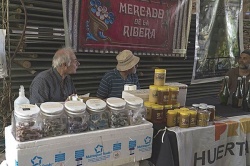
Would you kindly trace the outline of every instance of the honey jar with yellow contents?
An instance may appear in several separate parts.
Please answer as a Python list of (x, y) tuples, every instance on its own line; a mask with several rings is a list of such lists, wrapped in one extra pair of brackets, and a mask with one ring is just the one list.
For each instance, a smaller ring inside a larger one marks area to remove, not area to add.
[(154, 85), (150, 85), (149, 88), (149, 102), (156, 103), (157, 103), (157, 98), (158, 86)]
[(197, 111), (193, 110), (189, 110), (188, 112), (190, 113), (190, 127), (195, 127), (197, 123)]
[(177, 99), (179, 92), (179, 87), (173, 86), (169, 86), (169, 100), (168, 104), (176, 105), (177, 103)]
[(177, 111), (175, 110), (168, 110), (167, 115), (167, 127), (172, 127), (176, 126), (176, 121)]
[(146, 120), (151, 121), (152, 119), (152, 105), (155, 104), (148, 101), (146, 101), (145, 103), (144, 101), (144, 105), (146, 110)]
[(188, 128), (189, 127), (190, 113), (187, 111), (180, 111), (180, 113), (179, 117), (180, 115), (179, 120), (179, 127), (184, 128)]
[(166, 70), (164, 69), (155, 69), (154, 78), (154, 85), (161, 86), (163, 86), (165, 84), (166, 76)]
[(169, 96), (169, 87), (167, 86), (158, 86), (157, 99), (157, 104), (163, 105), (167, 105), (168, 104)]

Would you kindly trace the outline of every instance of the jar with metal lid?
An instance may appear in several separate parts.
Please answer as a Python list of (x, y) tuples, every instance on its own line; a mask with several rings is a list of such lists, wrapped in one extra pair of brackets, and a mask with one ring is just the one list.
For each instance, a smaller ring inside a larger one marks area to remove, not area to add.
[(154, 78), (154, 85), (161, 86), (163, 86), (165, 84), (166, 76), (166, 69), (155, 69)]
[(67, 117), (64, 111), (64, 105), (58, 102), (45, 102), (40, 105), (42, 121), (43, 136), (46, 137), (58, 136), (67, 133)]
[(190, 115), (190, 127), (195, 127), (197, 123), (197, 111), (193, 110), (191, 110), (189, 111)]
[(142, 124), (145, 120), (144, 118), (146, 113), (145, 110), (145, 108), (143, 104), (143, 100), (139, 97), (129, 97), (124, 99), (126, 101), (127, 105), (126, 105), (128, 112), (130, 121), (130, 125), (135, 125)]
[(109, 113), (107, 109), (106, 108), (106, 102), (100, 99), (90, 99), (86, 101), (87, 111), (88, 111), (90, 115), (89, 122), (89, 130), (92, 131), (98, 130), (105, 129), (109, 128)]
[(173, 86), (169, 86), (169, 100), (168, 104), (176, 105), (177, 103), (177, 99), (179, 92), (179, 87)]
[(158, 86), (154, 85), (150, 85), (149, 88), (149, 102), (156, 103), (157, 103), (157, 98)]
[(196, 109), (198, 112), (199, 108), (199, 104), (192, 104), (192, 107)]
[(208, 126), (209, 122), (208, 124), (210, 116), (210, 112), (208, 110), (207, 112), (207, 107), (205, 106), (200, 106), (199, 109), (197, 117), (197, 126), (203, 126), (201, 127)]
[(189, 122), (190, 118), (190, 113), (187, 111), (181, 111), (180, 114), (179, 127), (182, 128), (188, 128), (189, 126), (190, 120)]
[(68, 120), (68, 123), (67, 132), (71, 134), (74, 133), (80, 133), (88, 130), (88, 126), (89, 116), (88, 112), (86, 110), (86, 104), (81, 101), (66, 101), (65, 104), (65, 109)]
[(152, 105), (155, 104), (148, 101), (147, 101), (145, 102), (144, 103), (144, 104), (146, 112), (146, 120), (151, 121), (152, 119)]
[(34, 140), (37, 140), (43, 137), (42, 132), (42, 128), (41, 119), (39, 113), (40, 110), (38, 106), (37, 105), (27, 104), (21, 104), (15, 111), (14, 109), (14, 114), (12, 128), (12, 133), (13, 133), (16, 140), (22, 142)]
[(127, 126), (129, 125), (128, 112), (128, 111), (125, 106), (126, 106), (126, 102), (123, 99), (115, 97), (111, 97), (106, 100), (107, 106), (110, 112), (110, 126), (111, 128), (115, 128)]
[(163, 105), (153, 104), (152, 107), (152, 123), (160, 124), (163, 123), (164, 119), (164, 117), (163, 113), (164, 107)]
[(158, 87), (157, 98), (157, 104), (162, 105), (167, 105), (169, 100), (169, 87), (167, 86), (160, 86)]
[(168, 110), (167, 115), (167, 125), (166, 123), (167, 127), (172, 127), (176, 126), (176, 121), (177, 111), (175, 110)]
[(214, 121), (215, 117), (215, 106), (213, 105), (207, 105), (207, 110), (210, 111), (210, 117), (209, 121)]

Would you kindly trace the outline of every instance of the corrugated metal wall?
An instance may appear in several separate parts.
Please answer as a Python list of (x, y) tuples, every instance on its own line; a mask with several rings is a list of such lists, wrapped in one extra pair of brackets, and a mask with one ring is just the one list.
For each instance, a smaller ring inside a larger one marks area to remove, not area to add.
[[(28, 96), (28, 89), (30, 84), (36, 73), (45, 70), (51, 66), (51, 60), (55, 51), (64, 45), (63, 17), (61, 0), (25, 0), (25, 5), (27, 12), (27, 25), (25, 38), (15, 58), (15, 63), (12, 64), (12, 85), (13, 93), (17, 93), (20, 84), (24, 85)], [(190, 85), (190, 83), (193, 67), (194, 48), (195, 28), (195, 17), (193, 14), (190, 34), (187, 58), (176, 58), (140, 55), (141, 59), (140, 64), (138, 69), (141, 86), (142, 88), (146, 88), (153, 83), (154, 68), (158, 67), (167, 69), (167, 81), (171, 82), (174, 81), (180, 82), (189, 85), (188, 92), (188, 97), (198, 97), (202, 95), (213, 94), (218, 93), (218, 83), (214, 83), (194, 85)], [(101, 78), (105, 72), (115, 67), (116, 63), (115, 57), (116, 53), (111, 54), (89, 53), (77, 53), (77, 56), (81, 64), (77, 72), (73, 77), (77, 89), (79, 94), (84, 94), (90, 92), (93, 97), (95, 94)], [(19, 0), (11, 0), (9, 8), (10, 10), (10, 46), (11, 50), (10, 54), (13, 55), (20, 38), (22, 29), (24, 24), (24, 11)], [(27, 66), (32, 65), (28, 69), (23, 67), (20, 63)]]

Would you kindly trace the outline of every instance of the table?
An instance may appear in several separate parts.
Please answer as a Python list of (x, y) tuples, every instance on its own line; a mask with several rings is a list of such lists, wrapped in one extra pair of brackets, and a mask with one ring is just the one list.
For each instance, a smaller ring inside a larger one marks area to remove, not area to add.
[[(179, 163), (179, 153), (178, 149), (182, 149), (183, 152), (185, 152), (185, 147), (184, 149), (185, 144), (182, 144), (183, 147), (180, 147), (180, 142), (178, 145), (178, 139), (181, 140), (183, 136), (181, 131), (179, 129), (181, 129), (177, 127), (164, 131), (165, 126), (163, 125), (158, 125), (154, 124), (153, 129), (154, 127), (154, 137), (152, 149), (152, 157), (148, 160), (151, 161), (154, 165), (159, 166), (165, 166), (166, 164), (169, 166), (182, 166), (183, 164), (184, 163)], [(250, 114), (250, 112), (244, 111), (241, 109), (236, 108), (232, 108), (231, 105), (225, 106), (223, 106), (219, 104), (219, 100), (217, 96), (207, 96), (209, 97), (205, 97), (196, 99), (187, 99), (186, 104), (188, 106), (190, 106), (195, 103), (197, 104), (202, 103), (206, 103), (210, 105), (215, 105), (216, 109), (216, 116), (218, 116), (225, 117), (221, 119), (228, 120), (233, 120), (230, 118), (227, 119), (227, 117), (247, 115)], [(184, 133), (199, 133), (198, 131), (211, 132), (215, 131), (215, 126), (211, 126), (203, 128), (201, 127), (196, 127), (187, 129)], [(216, 129), (220, 128), (220, 123), (217, 123), (216, 128)], [(222, 124), (222, 126), (226, 126), (224, 125)], [(188, 130), (191, 129), (190, 131)]]

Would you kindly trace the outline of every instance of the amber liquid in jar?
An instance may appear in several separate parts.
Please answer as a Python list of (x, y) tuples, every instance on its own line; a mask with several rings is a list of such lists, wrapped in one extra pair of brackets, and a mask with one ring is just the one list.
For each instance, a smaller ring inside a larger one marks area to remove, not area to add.
[(175, 105), (179, 102), (177, 102), (177, 98), (179, 93), (179, 87), (171, 86), (169, 88), (169, 97), (170, 95), (169, 100), (169, 104)]
[(163, 86), (165, 84), (166, 76), (166, 70), (164, 69), (155, 69), (154, 80), (154, 85), (161, 86)]
[(163, 107), (164, 109), (163, 105), (154, 104), (153, 106), (152, 104), (152, 123), (156, 123), (158, 124), (163, 123), (163, 117), (164, 119), (163, 112)]
[(173, 110), (168, 110), (167, 115), (167, 127), (172, 127), (176, 126), (176, 121), (177, 111)]
[(160, 86), (158, 87), (157, 100), (157, 104), (164, 105), (168, 104), (169, 96), (169, 90), (168, 86)]
[(188, 128), (189, 127), (190, 113), (187, 111), (181, 111), (180, 114), (179, 127), (184, 128)]
[(144, 105), (146, 110), (146, 120), (150, 121), (151, 123), (152, 119), (152, 105), (155, 104), (148, 101), (146, 101), (145, 103), (144, 101)]
[(149, 88), (149, 102), (156, 103), (157, 103), (157, 98), (158, 86), (152, 85), (150, 85)]

